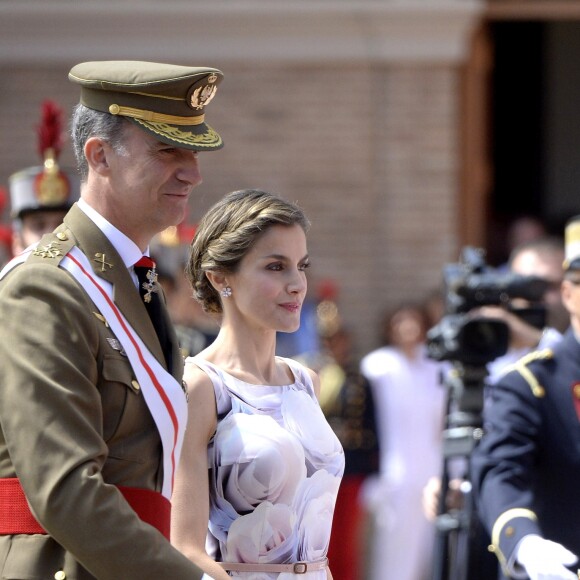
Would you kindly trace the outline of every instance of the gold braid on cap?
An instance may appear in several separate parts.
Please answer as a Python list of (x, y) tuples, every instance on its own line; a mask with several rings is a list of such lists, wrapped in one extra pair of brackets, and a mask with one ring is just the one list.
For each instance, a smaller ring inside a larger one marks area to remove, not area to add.
[(135, 108), (121, 106), (116, 104), (109, 105), (109, 113), (116, 115), (120, 115), (134, 118), (156, 123), (165, 123), (175, 125), (182, 125), (186, 126), (199, 125), (204, 123), (204, 114), (193, 117), (189, 117), (169, 115)]

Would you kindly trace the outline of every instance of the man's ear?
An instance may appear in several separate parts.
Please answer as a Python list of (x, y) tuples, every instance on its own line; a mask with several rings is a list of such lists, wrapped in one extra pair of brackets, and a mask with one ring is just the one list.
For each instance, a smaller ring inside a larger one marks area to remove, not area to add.
[(111, 150), (104, 141), (97, 137), (90, 137), (86, 142), (84, 148), (85, 157), (91, 169), (100, 174), (108, 173), (109, 169), (109, 165), (107, 157), (107, 154), (110, 154)]

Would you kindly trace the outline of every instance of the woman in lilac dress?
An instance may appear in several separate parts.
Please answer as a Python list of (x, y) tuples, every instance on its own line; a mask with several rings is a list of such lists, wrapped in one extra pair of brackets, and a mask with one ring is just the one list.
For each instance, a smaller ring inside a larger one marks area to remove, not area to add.
[(186, 360), (185, 382), (189, 397), (189, 421), (174, 489), (172, 521), (172, 542), (195, 562), (207, 564), (210, 557), (217, 562), (210, 569), (214, 579), (233, 577), (259, 580), (303, 578), (309, 580), (326, 580), (332, 576), (326, 559), (336, 497), (344, 468), (344, 452), (318, 405), (319, 379), (313, 371), (290, 359), (276, 356), (276, 332), (294, 332), (299, 326), (301, 306), (307, 290), (306, 273), (309, 263), (306, 241), (308, 221), (299, 207), (277, 196), (254, 189), (230, 193), (204, 215), (193, 242), (187, 272), (196, 298), (208, 312), (219, 316), (220, 330), (215, 342), (195, 357)]

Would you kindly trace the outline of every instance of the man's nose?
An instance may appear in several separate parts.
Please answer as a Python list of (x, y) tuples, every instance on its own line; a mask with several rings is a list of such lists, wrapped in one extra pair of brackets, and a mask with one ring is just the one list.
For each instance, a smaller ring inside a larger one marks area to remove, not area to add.
[(202, 183), (202, 179), (197, 152), (189, 151), (184, 156), (183, 162), (178, 172), (177, 176), (179, 180), (194, 187)]

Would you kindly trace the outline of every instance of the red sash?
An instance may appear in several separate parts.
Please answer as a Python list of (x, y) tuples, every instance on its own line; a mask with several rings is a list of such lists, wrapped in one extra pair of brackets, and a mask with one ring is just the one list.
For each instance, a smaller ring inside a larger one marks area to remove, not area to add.
[[(0, 482), (0, 535), (31, 534), (43, 534), (47, 533), (36, 520), (31, 512), (18, 478), (2, 478)], [(158, 530), (169, 540), (170, 532), (170, 522), (171, 504), (161, 493), (150, 490), (128, 487), (118, 486), (125, 499), (143, 522), (151, 525)]]

